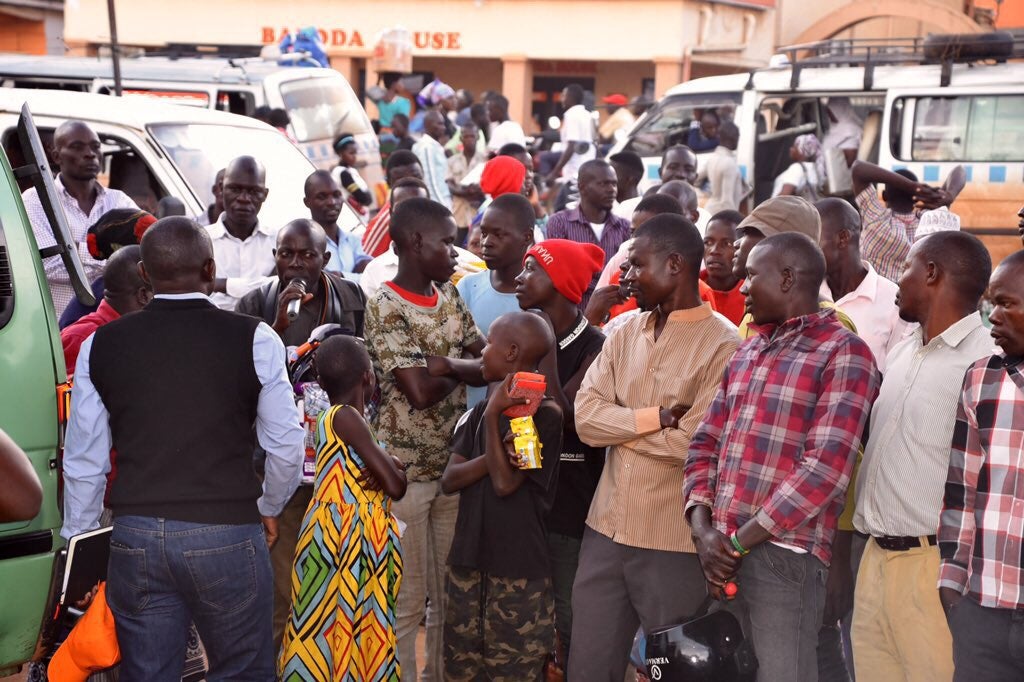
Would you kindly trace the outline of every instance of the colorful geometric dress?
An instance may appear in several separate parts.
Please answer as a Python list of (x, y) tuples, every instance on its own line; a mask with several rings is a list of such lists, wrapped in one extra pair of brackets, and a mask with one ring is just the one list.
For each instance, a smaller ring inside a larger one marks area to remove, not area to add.
[(397, 681), (401, 677), (396, 655), (395, 606), (401, 580), (402, 568), (397, 522), (390, 512), (391, 500), (385, 493), (364, 490), (357, 481), (364, 462), (333, 430), (333, 420), (337, 410), (354, 408), (335, 405), (321, 414), (318, 423), (318, 447), (313, 498), (302, 523), (292, 577), (292, 612), (284, 634), (279, 670), (285, 682), (301, 680), (346, 682)]

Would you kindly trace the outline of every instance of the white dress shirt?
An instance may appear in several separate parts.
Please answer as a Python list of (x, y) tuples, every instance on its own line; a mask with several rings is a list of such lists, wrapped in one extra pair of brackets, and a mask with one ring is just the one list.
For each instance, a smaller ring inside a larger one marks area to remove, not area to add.
[(886, 358), (896, 345), (906, 338), (915, 326), (903, 321), (899, 316), (899, 310), (895, 302), (898, 286), (889, 280), (879, 275), (867, 261), (862, 262), (869, 272), (858, 287), (835, 302), (836, 306), (849, 316), (856, 325), (857, 334), (870, 348), (875, 358), (879, 371), (884, 374), (886, 370)]
[(505, 144), (514, 143), (526, 147), (526, 137), (522, 127), (517, 123), (511, 120), (507, 120), (500, 123), (492, 123), (490, 133), (488, 136), (487, 149), (492, 152), (497, 153)]
[(206, 227), (213, 243), (215, 261), (218, 278), (226, 278), (226, 293), (214, 293), (211, 298), (218, 307), (225, 310), (233, 311), (237, 303), (244, 295), (268, 282), (277, 269), (273, 253), (276, 246), (278, 229), (271, 229), (258, 221), (250, 236), (242, 241), (229, 233), (224, 223), (225, 214), (221, 214), (218, 221)]
[(992, 354), (994, 344), (978, 313), (972, 313), (954, 324), (924, 346), (920, 327), (894, 348), (887, 358), (887, 371), (883, 378), (879, 396), (872, 408), (869, 437), (857, 480), (854, 524), (858, 531), (875, 536), (924, 536), (937, 533), (947, 475), (956, 412), (967, 367), (979, 359)]
[[(255, 428), (258, 441), (267, 453), (262, 495), (256, 504), (262, 516), (278, 516), (299, 484), (305, 455), (303, 428), (286, 370), (284, 346), (279, 336), (265, 323), (260, 322), (253, 337), (253, 361), (257, 376), (262, 386), (258, 400)], [(92, 382), (89, 362), (94, 333), (83, 342), (76, 364), (72, 406), (66, 433), (64, 457), (64, 522), (61, 535), (68, 538), (99, 527), (112, 443), (108, 411)], [(154, 298), (177, 299), (211, 299), (197, 292), (188, 294), (157, 294)]]
[[(114, 189), (106, 189), (101, 184), (91, 211), (87, 214), (81, 209), (76, 198), (67, 191), (59, 173), (53, 180), (73, 238), (77, 245), (80, 258), (89, 282), (93, 281), (102, 274), (105, 263), (92, 258), (88, 251), (86, 237), (89, 228), (110, 210), (122, 208), (138, 209), (133, 200), (121, 191)], [(70, 283), (70, 277), (60, 257), (52, 256), (43, 260), (44, 273), (49, 284), (56, 315), (58, 319), (75, 295)], [(54, 246), (56, 242), (36, 190), (33, 186), (25, 191), (22, 196), (28, 217), (32, 225), (37, 244), (40, 249)]]

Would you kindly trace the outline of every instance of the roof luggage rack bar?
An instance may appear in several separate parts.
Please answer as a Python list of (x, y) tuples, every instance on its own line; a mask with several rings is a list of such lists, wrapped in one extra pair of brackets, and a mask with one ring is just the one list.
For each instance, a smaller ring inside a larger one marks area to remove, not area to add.
[(1024, 34), (1008, 30), (976, 34), (935, 34), (925, 37), (876, 39), (872, 38), (836, 39), (786, 46), (778, 49), (778, 53), (785, 56), (792, 71), (790, 86), (794, 91), (799, 87), (801, 74), (805, 69), (842, 66), (861, 66), (865, 68), (864, 89), (872, 89), (875, 68), (880, 65), (907, 65), (940, 64), (942, 68), (940, 86), (949, 86), (953, 64), (983, 61), (1004, 62), (1009, 59), (1024, 59)]

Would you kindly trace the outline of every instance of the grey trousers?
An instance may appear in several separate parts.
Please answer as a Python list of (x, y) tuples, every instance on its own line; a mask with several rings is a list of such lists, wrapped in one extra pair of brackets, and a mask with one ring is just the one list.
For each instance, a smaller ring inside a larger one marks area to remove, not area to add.
[(572, 641), (568, 669), (569, 682), (622, 682), (628, 664), (630, 651), (638, 626), (642, 626), (645, 631), (688, 620), (706, 597), (706, 583), (696, 554), (645, 549), (621, 545), (587, 527), (584, 535), (572, 598)]
[(948, 620), (953, 642), (953, 656), (955, 668), (954, 682), (1001, 682), (1024, 679), (1024, 611), (1019, 610), (983, 607), (971, 597), (965, 596), (949, 611)]
[(756, 547), (743, 560), (737, 578), (739, 592), (737, 598), (748, 609), (751, 627), (748, 634), (752, 639), (759, 666), (757, 682), (818, 682), (817, 643), (823, 614), (827, 568), (811, 554), (802, 554), (768, 543)]

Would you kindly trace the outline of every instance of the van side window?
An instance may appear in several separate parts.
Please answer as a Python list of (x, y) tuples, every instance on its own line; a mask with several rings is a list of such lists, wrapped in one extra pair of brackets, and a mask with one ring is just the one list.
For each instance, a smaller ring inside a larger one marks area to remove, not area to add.
[(13, 316), (14, 304), (14, 284), (11, 260), (5, 236), (3, 221), (0, 219), (0, 329), (6, 326)]
[(1021, 147), (1024, 142), (1024, 95), (977, 95), (957, 97), (923, 97), (915, 99), (912, 142), (910, 151), (911, 161), (1003, 161), (1024, 159)]

